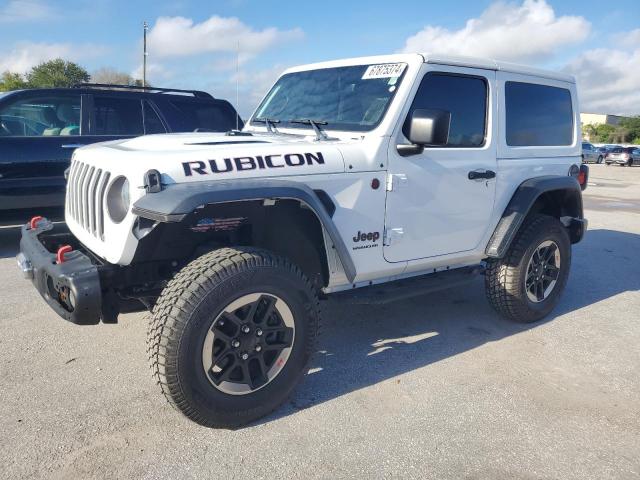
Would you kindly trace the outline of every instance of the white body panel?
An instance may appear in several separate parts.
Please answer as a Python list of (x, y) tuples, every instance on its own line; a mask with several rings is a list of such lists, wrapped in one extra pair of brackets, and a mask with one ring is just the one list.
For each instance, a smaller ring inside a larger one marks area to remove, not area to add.
[[(314, 189), (323, 189), (337, 206), (333, 219), (354, 262), (357, 274), (353, 285), (348, 283), (339, 263), (329, 247), (330, 284), (325, 290), (332, 291), (380, 282), (439, 269), (475, 264), (482, 261), (487, 243), (514, 191), (525, 179), (545, 175), (567, 175), (570, 165), (580, 162), (580, 138), (577, 99), (573, 77), (490, 61), (406, 54), (345, 60), (296, 67), (284, 73), (350, 65), (406, 63), (405, 76), (382, 120), (373, 130), (366, 132), (325, 131), (333, 140), (317, 141), (310, 128), (279, 129), (283, 135), (268, 134), (265, 127), (247, 123), (245, 130), (254, 136), (229, 136), (205, 133), (157, 135), (84, 147), (75, 152), (74, 161), (109, 170), (112, 182), (118, 175), (129, 179), (131, 204), (144, 195), (144, 173), (150, 169), (161, 171), (163, 184), (263, 177), (280, 178), (302, 182)], [(406, 157), (398, 156), (395, 145), (408, 142), (402, 133), (402, 125), (423, 74), (434, 71), (483, 76), (489, 89), (486, 141), (480, 148), (426, 148), (422, 154)], [(507, 147), (504, 134), (504, 81), (524, 81), (562, 87), (570, 90), (574, 109), (574, 143), (567, 147)], [(130, 211), (121, 223), (112, 223), (105, 210), (104, 239), (94, 236), (67, 214), (68, 226), (83, 244), (110, 263), (128, 265), (134, 257), (139, 242), (132, 233), (135, 217)], [(495, 170), (496, 178), (484, 181), (468, 180), (468, 172), (475, 169)], [(383, 248), (384, 230), (402, 229), (404, 234)], [(309, 153), (322, 156), (323, 162), (306, 159), (303, 165), (288, 165), (284, 159), (288, 153), (294, 164)], [(406, 181), (390, 191), (385, 189), (389, 175), (404, 175)], [(357, 241), (358, 233), (379, 232), (378, 242)], [(372, 188), (373, 179), (379, 180), (380, 188)], [(271, 166), (265, 164), (267, 156), (271, 156)], [(228, 161), (235, 167), (227, 170)]]

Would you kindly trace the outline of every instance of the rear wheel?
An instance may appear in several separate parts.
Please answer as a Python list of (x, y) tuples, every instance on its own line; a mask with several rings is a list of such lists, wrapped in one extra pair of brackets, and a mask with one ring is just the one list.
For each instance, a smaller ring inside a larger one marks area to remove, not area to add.
[(603, 162), (603, 158), (602, 156), (598, 156), (597, 163), (600, 164)]
[(571, 261), (571, 250), (569, 237), (563, 225), (555, 218), (544, 215), (534, 215), (523, 225), (503, 259), (488, 260), (485, 278), (485, 284), (488, 300), (500, 314), (513, 321), (524, 323), (534, 322), (543, 318), (555, 307), (566, 284)]
[(244, 248), (225, 248), (207, 254), (190, 263), (166, 287), (152, 312), (148, 338), (149, 354), (153, 373), (167, 400), (190, 419), (205, 426), (234, 428), (262, 417), (277, 408), (290, 395), (302, 376), (315, 348), (319, 325), (318, 299), (309, 281), (300, 270), (286, 259), (263, 250)]

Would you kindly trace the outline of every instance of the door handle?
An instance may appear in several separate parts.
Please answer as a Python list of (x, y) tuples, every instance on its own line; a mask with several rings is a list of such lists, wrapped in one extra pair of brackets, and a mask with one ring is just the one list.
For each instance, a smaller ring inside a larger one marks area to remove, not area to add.
[(490, 170), (476, 170), (468, 172), (468, 179), (471, 180), (486, 179), (490, 179), (495, 178), (496, 174), (494, 171)]
[(82, 147), (86, 145), (87, 144), (82, 144), (77, 143), (73, 144), (65, 144), (61, 145), (61, 148), (66, 149), (73, 149)]

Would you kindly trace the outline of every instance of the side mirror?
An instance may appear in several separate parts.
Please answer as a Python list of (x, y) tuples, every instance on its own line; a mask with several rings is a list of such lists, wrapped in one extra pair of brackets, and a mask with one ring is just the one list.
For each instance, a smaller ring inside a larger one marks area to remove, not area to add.
[(417, 109), (413, 111), (409, 120), (407, 137), (412, 144), (406, 145), (397, 145), (397, 150), (401, 156), (405, 156), (422, 153), (425, 145), (432, 146), (445, 146), (448, 142), (451, 114), (449, 111), (434, 109)]

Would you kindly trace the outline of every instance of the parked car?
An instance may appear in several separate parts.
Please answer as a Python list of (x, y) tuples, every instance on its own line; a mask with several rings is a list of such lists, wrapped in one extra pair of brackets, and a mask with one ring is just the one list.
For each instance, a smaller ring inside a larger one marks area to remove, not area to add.
[[(241, 133), (145, 137), (84, 147), (75, 152), (67, 187), (66, 227), (36, 216), (23, 226), (19, 266), (58, 316), (78, 324), (114, 323), (120, 312), (149, 308), (148, 353), (157, 383), (168, 400), (192, 420), (208, 426), (236, 427), (267, 414), (285, 401), (304, 374), (315, 348), (321, 320), (319, 298), (329, 295), (350, 303), (374, 303), (404, 299), (472, 280), (484, 272), (487, 300), (503, 317), (516, 322), (534, 322), (549, 314), (559, 300), (569, 277), (572, 245), (581, 240), (588, 224), (583, 215), (582, 191), (588, 184), (588, 165), (581, 165), (576, 84), (573, 76), (491, 61), (404, 54), (336, 61), (291, 68), (280, 77)], [(574, 261), (590, 261), (582, 255), (574, 255)]]
[(58, 88), (12, 91), (0, 95), (0, 211), (23, 208), (63, 206), (65, 190), (64, 171), (69, 167), (72, 154), (77, 147), (98, 142), (127, 138), (153, 133), (202, 131), (223, 132), (244, 126), (233, 107), (228, 101), (214, 98), (206, 92), (171, 89), (127, 87), (98, 84), (84, 84), (74, 88)]
[(583, 163), (602, 163), (603, 157), (595, 146), (590, 143), (586, 142), (582, 142), (582, 159)]
[(640, 150), (636, 147), (616, 147), (611, 150), (605, 157), (605, 161), (606, 165), (616, 164), (622, 166), (631, 166), (636, 164), (640, 164)]
[(599, 155), (602, 159), (603, 160), (605, 156), (609, 149), (605, 146), (599, 146), (597, 148)]

